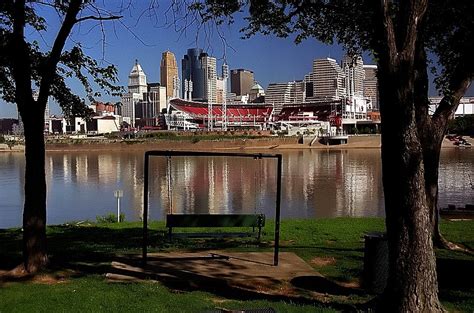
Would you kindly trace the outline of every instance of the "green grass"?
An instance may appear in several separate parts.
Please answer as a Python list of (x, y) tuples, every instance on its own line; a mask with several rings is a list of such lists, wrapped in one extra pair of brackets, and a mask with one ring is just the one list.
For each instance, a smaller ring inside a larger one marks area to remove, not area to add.
[[(83, 312), (106, 311), (204, 312), (212, 308), (221, 307), (231, 309), (244, 308), (273, 307), (279, 312), (315, 312), (329, 309), (324, 304), (302, 305), (273, 299), (247, 300), (211, 292), (202, 292), (186, 290), (176, 291), (158, 283), (107, 283), (102, 275), (110, 269), (110, 262), (119, 255), (141, 253), (142, 234), (141, 223), (126, 222), (109, 224), (90, 223), (61, 225), (48, 227), (48, 249), (52, 262), (51, 273), (56, 273), (69, 269), (77, 273), (62, 283), (50, 285), (20, 282), (0, 284), (0, 313), (7, 312), (79, 311)], [(294, 252), (331, 280), (342, 282), (358, 281), (362, 272), (363, 263), (364, 233), (384, 231), (384, 220), (376, 218), (337, 218), (333, 219), (308, 220), (298, 219), (282, 221), (281, 238), (281, 251)], [(448, 310), (471, 312), (474, 308), (473, 268), (474, 256), (464, 253), (441, 250), (437, 251), (441, 300)], [(261, 242), (257, 243), (254, 239), (178, 239), (168, 242), (164, 222), (151, 222), (150, 227), (150, 251), (197, 251), (207, 249), (221, 249), (225, 251), (272, 251), (274, 222), (268, 219)], [(21, 262), (21, 231), (17, 229), (0, 230), (0, 269), (10, 269)], [(474, 221), (442, 222), (442, 231), (448, 239), (462, 244), (469, 248), (474, 249)], [(355, 299), (349, 298), (335, 300), (340, 305), (360, 301), (360, 297)], [(178, 231), (217, 231), (214, 229), (181, 229)], [(319, 263), (314, 260), (331, 260), (326, 264)], [(371, 294), (364, 297), (369, 299)]]
[(172, 292), (160, 284), (151, 282), (141, 283), (106, 283), (101, 276), (94, 275), (89, 277), (75, 279), (69, 282), (51, 285), (37, 284), (13, 283), (3, 289), (0, 295), (0, 312), (205, 312), (218, 307), (232, 309), (272, 307), (279, 312), (329, 312), (333, 310), (306, 305), (294, 305), (282, 302), (269, 303), (268, 301), (242, 301), (228, 300), (216, 297), (211, 294), (197, 291), (189, 292)]

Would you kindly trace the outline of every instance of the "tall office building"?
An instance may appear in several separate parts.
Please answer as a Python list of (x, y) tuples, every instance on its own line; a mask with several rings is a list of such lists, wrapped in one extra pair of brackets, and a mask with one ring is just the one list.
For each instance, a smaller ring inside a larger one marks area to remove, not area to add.
[(253, 71), (248, 70), (244, 69), (232, 69), (231, 72), (231, 93), (234, 93), (238, 96), (250, 94), (250, 89), (254, 86), (255, 82), (254, 75)]
[(182, 75), (181, 79), (183, 98), (187, 98), (186, 97), (185, 93), (188, 88), (186, 86), (187, 82), (192, 81), (192, 86), (191, 99), (200, 100), (204, 100), (204, 79), (203, 70), (201, 64), (201, 60), (200, 56), (203, 54), (203, 50), (198, 48), (194, 48), (192, 49), (188, 49), (182, 60)]
[(173, 53), (169, 51), (162, 52), (162, 56), (160, 70), (160, 76), (161, 82), (160, 80), (161, 86), (166, 87), (166, 97), (170, 98), (175, 96), (174, 91), (175, 86), (174, 83), (178, 77), (178, 69), (176, 59)]
[(147, 80), (146, 75), (143, 70), (141, 66), (138, 62), (138, 60), (136, 60), (134, 65), (129, 75), (129, 81), (128, 86), (129, 92), (134, 93), (142, 94), (147, 92)]
[(346, 95), (350, 97), (363, 97), (363, 89), (364, 75), (365, 77), (362, 57), (359, 55), (352, 57), (348, 55), (345, 55), (342, 61), (342, 68), (345, 74), (345, 79)]
[(217, 75), (216, 62), (216, 58), (209, 56), (205, 53), (203, 53), (200, 58), (201, 60), (201, 64), (203, 71), (204, 95), (203, 100), (212, 103), (216, 103), (217, 99)]
[(364, 97), (369, 98), (372, 106), (372, 110), (379, 110), (379, 101), (378, 88), (377, 69), (377, 65), (364, 65), (363, 67), (365, 74), (365, 78), (363, 84), (363, 89)]
[(218, 77), (217, 76), (216, 93), (216, 103), (218, 103), (222, 104), (226, 102), (227, 96), (227, 84), (229, 73), (229, 68), (227, 64), (223, 62), (222, 69), (222, 76)]
[(274, 106), (274, 114), (278, 115), (285, 104), (295, 104), (305, 102), (305, 88), (306, 86), (304, 81), (291, 81), (293, 82), (281, 83), (270, 83), (265, 94), (265, 100), (266, 104), (270, 104)]
[(345, 75), (342, 69), (337, 62), (333, 59), (329, 58), (323, 59), (317, 59), (313, 61), (314, 85), (314, 98), (321, 100), (338, 100), (346, 95), (345, 80)]
[[(217, 100), (217, 79), (216, 58), (210, 56), (202, 51), (202, 49), (195, 48), (193, 49), (188, 49), (187, 53), (182, 60), (182, 86), (183, 98), (198, 101), (210, 102), (215, 103)], [(191, 98), (186, 94), (191, 89)]]

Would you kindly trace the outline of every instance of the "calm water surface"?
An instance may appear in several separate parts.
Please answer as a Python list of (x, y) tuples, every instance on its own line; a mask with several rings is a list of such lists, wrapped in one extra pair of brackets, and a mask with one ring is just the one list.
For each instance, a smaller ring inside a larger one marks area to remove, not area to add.
[[(156, 157), (151, 163), (150, 194), (150, 214), (152, 219), (162, 219), (170, 209), (174, 212), (217, 213), (262, 212), (271, 218), (274, 214), (276, 183), (276, 161), (233, 158), (174, 157), (169, 165), (166, 159)], [(282, 216), (308, 218), (347, 216), (384, 216), (380, 150), (376, 149), (327, 151), (317, 150), (283, 152)], [(121, 206), (128, 220), (140, 220), (143, 203), (143, 152), (49, 152), (46, 157), (46, 171), (48, 187), (48, 224), (54, 224), (88, 219), (94, 221), (96, 216), (116, 212), (116, 202), (113, 190), (122, 189), (124, 194)], [(474, 192), (469, 185), (474, 176), (474, 149), (447, 149), (442, 151), (440, 170), (440, 205), (474, 203)], [(24, 159), (22, 153), (0, 153), (0, 228), (20, 226), (23, 205)], [(172, 178), (170, 183), (168, 172)]]

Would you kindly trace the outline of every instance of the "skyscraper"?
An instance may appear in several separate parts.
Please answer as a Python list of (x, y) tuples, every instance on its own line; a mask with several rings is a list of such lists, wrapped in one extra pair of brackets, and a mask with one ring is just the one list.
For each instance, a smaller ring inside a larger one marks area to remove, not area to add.
[(187, 82), (191, 81), (192, 85), (191, 100), (202, 101), (215, 103), (217, 99), (217, 79), (216, 58), (212, 57), (202, 51), (202, 49), (195, 48), (193, 49), (189, 49), (182, 61), (182, 83), (183, 97), (186, 98), (185, 92), (187, 90), (186, 86)]
[(216, 62), (216, 58), (209, 56), (205, 53), (201, 55), (201, 63), (203, 70), (204, 80), (203, 78), (204, 84), (204, 89), (205, 91), (203, 100), (212, 103), (216, 103), (217, 99), (217, 94), (216, 96), (217, 88), (217, 75)]
[(345, 74), (345, 79), (346, 95), (352, 97), (363, 97), (363, 83), (365, 74), (364, 73), (363, 61), (361, 56), (359, 55), (352, 57), (348, 55), (345, 55), (342, 62), (342, 68)]
[(201, 64), (200, 56), (203, 54), (203, 50), (198, 48), (194, 48), (192, 49), (188, 49), (182, 60), (182, 80), (181, 78), (183, 98), (185, 98), (185, 87), (187, 81), (192, 81), (193, 88), (191, 98), (198, 100), (204, 100), (204, 79), (203, 70)]
[(285, 104), (301, 103), (305, 101), (305, 89), (306, 85), (304, 81), (291, 81), (293, 82), (281, 83), (270, 83), (265, 94), (265, 102), (274, 106), (274, 114), (278, 115)]
[(314, 97), (321, 100), (338, 100), (346, 95), (345, 80), (345, 75), (342, 69), (334, 59), (328, 58), (323, 59), (317, 59), (313, 61), (313, 72), (314, 74), (313, 79)]
[(371, 102), (372, 110), (379, 110), (378, 84), (377, 75), (377, 65), (364, 65), (363, 67), (365, 74), (365, 78), (363, 83), (364, 97), (370, 98)]
[(231, 72), (231, 92), (236, 94), (237, 96), (249, 94), (251, 89), (255, 85), (254, 75), (253, 71), (248, 70), (244, 69), (232, 69)]
[(178, 69), (176, 59), (173, 53), (169, 51), (162, 52), (162, 58), (160, 68), (160, 72), (161, 86), (166, 87), (166, 97), (174, 97), (174, 87), (173, 83), (178, 77)]

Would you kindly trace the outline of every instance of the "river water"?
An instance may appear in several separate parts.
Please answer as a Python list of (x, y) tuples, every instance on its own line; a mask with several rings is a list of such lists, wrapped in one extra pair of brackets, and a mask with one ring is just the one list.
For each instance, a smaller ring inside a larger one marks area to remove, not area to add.
[[(150, 219), (163, 219), (168, 211), (193, 213), (264, 213), (270, 217), (274, 217), (276, 185), (276, 161), (269, 159), (259, 160), (240, 158), (175, 157), (168, 162), (165, 158), (155, 157), (150, 163)], [(344, 216), (384, 216), (384, 203), (381, 176), (381, 158), (379, 149), (353, 149), (349, 150), (310, 150), (283, 152), (282, 199), (282, 217), (314, 218)], [(114, 190), (123, 190), (121, 208), (127, 220), (139, 220), (142, 214), (143, 202), (143, 152), (82, 152), (48, 152), (46, 158), (46, 172), (48, 188), (48, 224), (54, 224), (85, 220), (95, 221), (97, 216), (116, 212), (117, 203), (114, 194)], [(474, 190), (469, 186), (474, 176), (474, 149), (444, 149), (441, 153), (439, 206), (450, 204), (461, 205), (474, 202)], [(21, 226), (22, 216), (24, 173), (24, 158), (22, 153), (0, 153), (0, 228)]]

